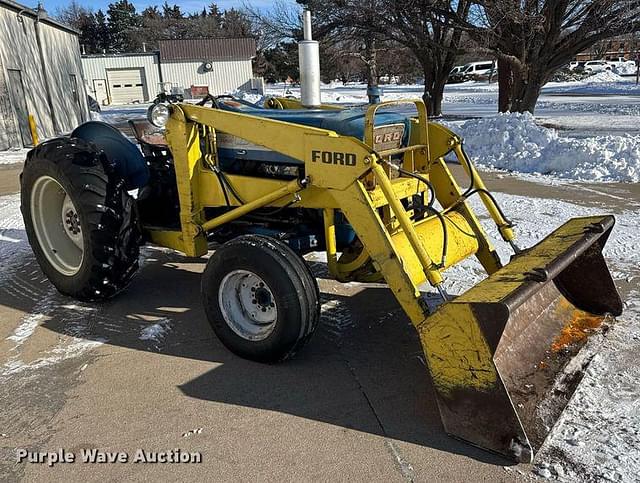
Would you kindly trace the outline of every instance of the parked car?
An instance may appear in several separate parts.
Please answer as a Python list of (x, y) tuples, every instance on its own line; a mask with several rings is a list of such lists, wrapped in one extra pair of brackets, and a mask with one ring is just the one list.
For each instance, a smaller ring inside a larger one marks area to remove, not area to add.
[(606, 57), (606, 62), (613, 67), (619, 67), (623, 65), (628, 61), (625, 57)]
[(585, 72), (595, 73), (607, 71), (610, 71), (614, 68), (610, 64), (603, 60), (597, 60), (595, 61), (589, 61), (585, 62), (584, 67)]
[(460, 66), (455, 66), (450, 72), (448, 78), (448, 83), (458, 83), (463, 81), (462, 75), (461, 73), (465, 66), (463, 65), (458, 65)]
[(583, 61), (571, 61), (566, 67), (567, 69), (571, 71), (578, 70), (583, 70), (584, 68), (585, 62)]
[(485, 78), (493, 72), (494, 74), (497, 73), (497, 69), (493, 61), (481, 61), (479, 62), (474, 62), (466, 64), (460, 74), (464, 80), (476, 80), (480, 78)]

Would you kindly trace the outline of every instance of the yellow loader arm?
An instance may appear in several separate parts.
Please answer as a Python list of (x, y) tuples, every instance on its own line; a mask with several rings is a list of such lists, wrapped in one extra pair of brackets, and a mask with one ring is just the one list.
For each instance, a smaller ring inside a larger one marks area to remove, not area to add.
[[(471, 443), (521, 461), (530, 461), (574, 391), (574, 381), (558, 389), (557, 375), (562, 373), (573, 355), (608, 314), (620, 315), (622, 305), (601, 253), (614, 222), (611, 216), (572, 219), (535, 246), (521, 252), (515, 244), (513, 229), (462, 149), (462, 140), (452, 132), (427, 120), (426, 108), (421, 101), (412, 101), (419, 113), (413, 121), (407, 146), (382, 150), (376, 144), (375, 118), (377, 110), (400, 102), (372, 105), (366, 115), (364, 141), (327, 130), (245, 114), (185, 104), (174, 105), (166, 136), (174, 158), (180, 201), (181, 231), (149, 230), (153, 241), (196, 256), (207, 252), (206, 233), (262, 207), (295, 206), (322, 210), (329, 270), (338, 281), (384, 279), (419, 333), (436, 391), (443, 424), (448, 432)], [(303, 162), (303, 177), (289, 181), (228, 174), (238, 198), (224, 201), (219, 189), (216, 135), (221, 133), (229, 134)], [(443, 272), (449, 267), (474, 254), (490, 276), (457, 299), (446, 295)], [(467, 199), (478, 194), (503, 238), (517, 252), (511, 262), (504, 267)], [(341, 254), (336, 251), (335, 211), (342, 211), (357, 234), (357, 245)], [(454, 154), (470, 179), (470, 188), (463, 190), (450, 172), (444, 157)], [(446, 302), (431, 314), (420, 288), (426, 281), (438, 290)], [(426, 209), (420, 213), (411, 201), (416, 194), (424, 197)], [(539, 402), (553, 394), (550, 411), (539, 412)], [(206, 209), (225, 206), (229, 209), (212, 217)]]

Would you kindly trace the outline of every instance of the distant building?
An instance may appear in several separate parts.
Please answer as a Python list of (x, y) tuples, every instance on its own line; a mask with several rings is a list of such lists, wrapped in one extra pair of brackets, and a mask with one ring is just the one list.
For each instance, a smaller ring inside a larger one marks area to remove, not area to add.
[(625, 35), (602, 41), (594, 45), (590, 50), (579, 53), (576, 57), (576, 61), (603, 60), (618, 60), (621, 56), (627, 60), (634, 60), (640, 48), (640, 43), (637, 38), (631, 35)]
[(120, 54), (86, 55), (81, 57), (88, 89), (100, 104), (121, 104), (152, 101), (160, 91), (184, 94), (187, 98), (201, 96), (206, 93), (217, 95), (239, 90), (261, 89), (260, 82), (252, 78), (252, 59), (256, 54), (255, 40), (247, 38), (231, 39), (219, 38), (215, 39), (172, 40), (159, 41), (159, 51), (151, 52)]
[(154, 99), (158, 91), (158, 87), (161, 82), (161, 76), (157, 51), (148, 53), (122, 54), (87, 55), (82, 56), (82, 65), (89, 94), (97, 100), (100, 105), (117, 104), (124, 104), (136, 102), (148, 102)]
[(33, 145), (28, 116), (33, 116), (37, 126), (37, 135), (42, 139), (70, 131), (88, 118), (87, 100), (83, 80), (77, 32), (49, 18), (44, 10), (32, 10), (10, 0), (0, 0), (0, 150)]

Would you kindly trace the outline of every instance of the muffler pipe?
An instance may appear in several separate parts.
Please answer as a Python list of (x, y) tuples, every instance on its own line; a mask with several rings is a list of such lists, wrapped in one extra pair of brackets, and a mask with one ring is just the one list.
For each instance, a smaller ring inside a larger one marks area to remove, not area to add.
[(301, 102), (304, 107), (316, 107), (321, 105), (320, 82), (320, 74), (319, 45), (317, 41), (312, 40), (311, 17), (311, 13), (308, 9), (303, 12), (303, 25), (304, 39), (298, 43), (299, 49), (299, 62), (301, 93)]

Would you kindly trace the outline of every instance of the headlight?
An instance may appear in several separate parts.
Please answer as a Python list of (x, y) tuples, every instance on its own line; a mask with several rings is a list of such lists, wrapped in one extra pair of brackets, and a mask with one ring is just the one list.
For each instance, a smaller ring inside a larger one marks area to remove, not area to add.
[(170, 117), (171, 113), (170, 108), (165, 104), (158, 103), (160, 104), (154, 104), (150, 106), (147, 112), (147, 118), (151, 124), (155, 126), (160, 128), (164, 128), (168, 121)]

